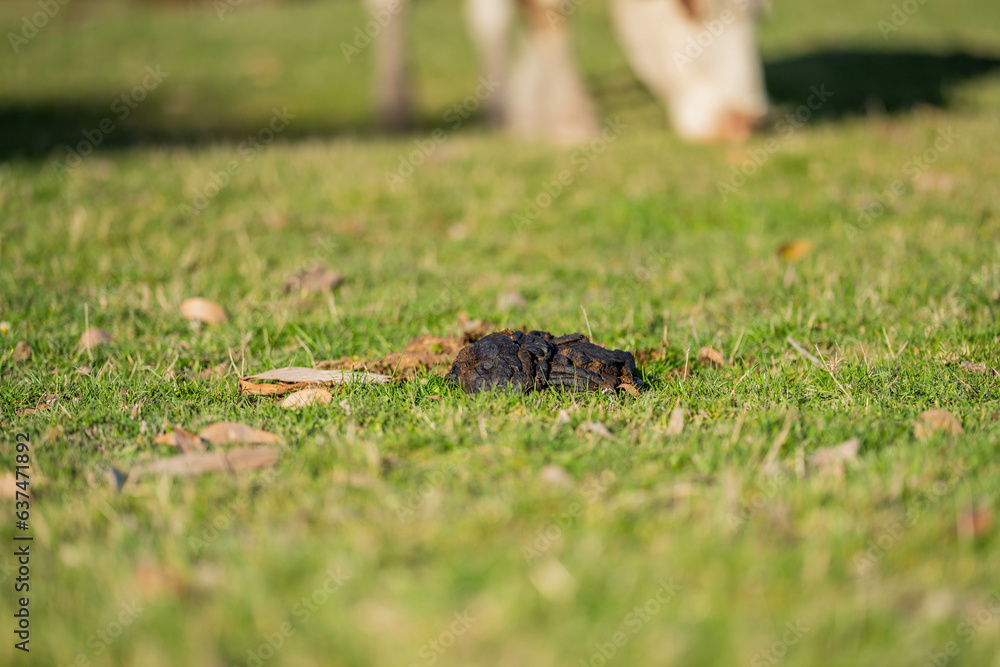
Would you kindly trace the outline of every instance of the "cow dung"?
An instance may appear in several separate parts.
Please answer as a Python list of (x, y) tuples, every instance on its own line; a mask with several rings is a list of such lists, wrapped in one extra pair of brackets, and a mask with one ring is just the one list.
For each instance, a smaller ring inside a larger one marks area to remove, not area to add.
[(644, 385), (637, 373), (633, 354), (619, 350), (609, 350), (593, 343), (584, 334), (576, 333), (556, 337), (545, 331), (521, 332), (507, 329), (486, 336), (461, 350), (445, 378), (460, 385), (468, 394), (495, 389), (510, 389), (522, 394), (549, 388), (592, 391), (611, 390), (623, 390), (635, 396)]

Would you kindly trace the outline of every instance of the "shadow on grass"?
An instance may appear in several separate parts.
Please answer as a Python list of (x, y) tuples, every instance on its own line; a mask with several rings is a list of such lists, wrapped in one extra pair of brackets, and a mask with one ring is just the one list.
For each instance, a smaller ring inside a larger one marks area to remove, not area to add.
[[(1000, 58), (961, 52), (942, 54), (912, 51), (891, 53), (848, 49), (829, 49), (769, 62), (765, 66), (769, 94), (777, 105), (793, 107), (807, 103), (814, 86), (823, 86), (834, 94), (814, 115), (829, 120), (876, 110), (891, 113), (904, 113), (922, 104), (947, 108), (949, 88), (1000, 68)], [(175, 117), (169, 126), (151, 119), (162, 118), (157, 109), (144, 107), (122, 122), (109, 110), (107, 99), (89, 101), (59, 101), (34, 105), (10, 101), (0, 102), (0, 159), (50, 157), (55, 160), (66, 160), (68, 146), (96, 144), (94, 151), (141, 146), (189, 146), (242, 142), (266, 126), (268, 118), (261, 118), (257, 124), (201, 126), (194, 117)], [(346, 135), (371, 136), (377, 133), (369, 123), (296, 122), (281, 134), (282, 141)], [(629, 98), (638, 103), (628, 90), (641, 90), (635, 81), (619, 74), (597, 83), (595, 93), (601, 99)], [(421, 122), (410, 133), (421, 137), (441, 125), (439, 117)], [(95, 133), (100, 124), (110, 118), (115, 128), (109, 133)], [(466, 125), (483, 125), (483, 118), (472, 117)], [(101, 142), (86, 140), (85, 131)]]
[(823, 86), (834, 95), (812, 116), (829, 120), (876, 111), (893, 114), (904, 113), (923, 105), (944, 108), (948, 106), (950, 88), (965, 81), (987, 75), (994, 69), (1000, 70), (1000, 57), (972, 54), (960, 51), (944, 54), (913, 51), (883, 52), (848, 49), (829, 49), (773, 61), (764, 66), (769, 95), (777, 105), (795, 107), (807, 103), (814, 87)]

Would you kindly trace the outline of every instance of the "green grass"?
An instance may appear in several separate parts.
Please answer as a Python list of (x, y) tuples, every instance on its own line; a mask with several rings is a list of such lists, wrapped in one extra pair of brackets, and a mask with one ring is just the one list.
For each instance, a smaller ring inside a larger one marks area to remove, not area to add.
[[(475, 61), (454, 2), (417, 2), (412, 29), (423, 129), (410, 137), (382, 137), (370, 130), (369, 50), (347, 65), (337, 46), (367, 19), (359, 2), (245, 5), (219, 21), (211, 7), (185, 10), (74, 1), (15, 56), (5, 41), (0, 70), (0, 316), (11, 328), (0, 336), (1, 470), (13, 470), (15, 433), (30, 432), (32, 444), (31, 654), (12, 648), (14, 501), (1, 499), (0, 664), (244, 665), (270, 636), (282, 646), (263, 665), (597, 665), (619, 638), (609, 665), (846, 665), (925, 664), (998, 665), (1000, 641), (1000, 544), (995, 523), (975, 538), (957, 528), (970, 507), (996, 513), (1000, 490), (1000, 379), (964, 370), (963, 360), (1000, 367), (1000, 76), (944, 57), (954, 48), (994, 58), (999, 8), (975, 2), (928, 3), (886, 42), (876, 26), (893, 8), (856, 2), (778, 3), (760, 32), (780, 119), (824, 81), (836, 92), (829, 105), (790, 135), (773, 128), (743, 146), (687, 146), (669, 133), (661, 112), (628, 72), (597, 1), (576, 13), (581, 59), (603, 115), (628, 125), (596, 158), (492, 135), (474, 117), (455, 131), (394, 191), (385, 179), (476, 85)], [(197, 372), (222, 362), (250, 371), (398, 350), (414, 335), (453, 333), (460, 314), (560, 333), (586, 330), (583, 307), (597, 341), (631, 351), (666, 344), (666, 358), (643, 368), (652, 388), (638, 398), (561, 394), (467, 396), (435, 376), (387, 387), (345, 387), (329, 407), (292, 411), (237, 395), (234, 370), (223, 380), (197, 380)], [(282, 434), (287, 445), (274, 473), (144, 481), (117, 493), (105, 471), (173, 453), (152, 438), (175, 424), (193, 430), (226, 418)], [(83, 136), (157, 63), (170, 75), (79, 165), (61, 180), (52, 167)], [(333, 300), (284, 294), (284, 277), (318, 260), (348, 276)], [(821, 474), (806, 462), (812, 451), (858, 436), (861, 455), (842, 477)], [(199, 294), (225, 305), (230, 321), (195, 329), (178, 314), (181, 300)], [(297, 115), (275, 141), (246, 162), (238, 144), (266, 125), (275, 106)], [(932, 406), (957, 415), (965, 434), (917, 440), (913, 420)], [(564, 169), (574, 180), (529, 226), (512, 221)], [(231, 160), (240, 170), (198, 216), (182, 211)], [(768, 157), (736, 192), (721, 196), (718, 184), (762, 150)], [(116, 341), (89, 354), (75, 347), (86, 322), (109, 330)], [(36, 4), (17, 1), (0, 6), (0, 35), (17, 29)], [(913, 162), (949, 127), (958, 137), (915, 179)], [(682, 369), (707, 344), (725, 353), (731, 367)], [(815, 367), (790, 349), (788, 335), (836, 365), (832, 373)], [(796, 264), (778, 258), (777, 247), (799, 238), (815, 248)], [(546, 485), (538, 472), (549, 463), (567, 470), (572, 486)], [(677, 404), (688, 414), (683, 433), (669, 436), (666, 425)], [(18, 417), (48, 394), (60, 395), (52, 409)], [(330, 595), (316, 593), (337, 570), (348, 578)], [(527, 305), (501, 309), (497, 299), (516, 289)], [(35, 350), (26, 364), (10, 358), (19, 339)], [(868, 224), (858, 217), (880, 197), (888, 206)], [(460, 636), (447, 635), (458, 613), (475, 619)], [(578, 428), (587, 420), (606, 424), (613, 440)], [(851, 70), (829, 52), (868, 54)], [(778, 473), (761, 465), (773, 450)]]

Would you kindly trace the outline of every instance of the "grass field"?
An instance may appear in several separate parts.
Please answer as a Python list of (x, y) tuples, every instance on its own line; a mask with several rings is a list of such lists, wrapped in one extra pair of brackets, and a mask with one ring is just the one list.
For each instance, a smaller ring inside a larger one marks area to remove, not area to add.
[[(31, 652), (15, 650), (15, 500), (0, 497), (0, 665), (499, 665), (1000, 666), (1000, 538), (994, 518), (1000, 498), (1000, 376), (970, 371), (963, 361), (1000, 367), (1000, 68), (1000, 6), (968, 0), (926, 3), (885, 39), (878, 25), (893, 14), (892, 2), (776, 2), (760, 33), (777, 120), (806, 115), (737, 146), (685, 146), (669, 133), (661, 111), (632, 77), (610, 33), (604, 1), (584, 2), (574, 16), (581, 62), (613, 140), (562, 151), (491, 134), (475, 114), (456, 123), (452, 106), (475, 94), (477, 69), (455, 2), (417, 2), (411, 21), (422, 128), (412, 135), (384, 138), (370, 129), (369, 48), (347, 63), (340, 49), (368, 19), (359, 2), (237, 3), (221, 20), (214, 9), (71, 1), (15, 53), (9, 37), (39, 5), (17, 0), (0, 5), (0, 184), (0, 474), (14, 470), (16, 433), (31, 438)], [(236, 393), (237, 373), (399, 351), (416, 334), (455, 334), (462, 313), (506, 326), (585, 332), (612, 348), (662, 351), (642, 368), (651, 388), (638, 398), (564, 394), (467, 396), (431, 372), (410, 383), (340, 388), (330, 406), (293, 411)], [(175, 453), (152, 438), (177, 425), (193, 431), (224, 418), (282, 435), (283, 455), (272, 472), (145, 480), (117, 491), (106, 472)], [(284, 293), (285, 276), (319, 261), (347, 276), (331, 297)], [(222, 304), (231, 317), (222, 325), (194, 327), (180, 316), (181, 300), (200, 295)], [(861, 451), (840, 474), (810, 464), (810, 454), (857, 436)], [(917, 415), (936, 406), (956, 415), (965, 433), (916, 437)], [(86, 326), (105, 328), (115, 340), (88, 352), (76, 344)], [(818, 112), (801, 112), (812, 86), (833, 92)], [(695, 362), (706, 345), (726, 356), (721, 368)], [(29, 361), (14, 361), (13, 348), (22, 339), (34, 349)], [(777, 249), (793, 240), (812, 244), (802, 257)], [(200, 379), (201, 370), (229, 363), (223, 379)], [(788, 336), (826, 363), (816, 366), (789, 345)], [(685, 412), (684, 430), (669, 427), (676, 407)], [(562, 170), (572, 183), (549, 196)], [(23, 414), (54, 393), (50, 408)]]

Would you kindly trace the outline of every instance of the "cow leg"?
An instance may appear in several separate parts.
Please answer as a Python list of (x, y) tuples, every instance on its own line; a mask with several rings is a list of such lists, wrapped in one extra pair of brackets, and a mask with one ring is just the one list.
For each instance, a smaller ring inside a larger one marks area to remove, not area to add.
[(564, 144), (581, 143), (596, 134), (597, 127), (595, 111), (573, 57), (567, 17), (559, 11), (559, 0), (518, 0), (526, 20), (526, 37), (523, 50), (511, 74), (507, 94), (506, 112), (508, 125), (515, 132)]
[(406, 58), (403, 11), (406, 0), (364, 0), (372, 16), (387, 17), (381, 31), (374, 40), (375, 56), (374, 95), (378, 123), (384, 130), (401, 130), (412, 126), (413, 122), (412, 98)]
[(484, 101), (484, 107), (490, 123), (498, 127), (504, 123), (505, 93), (504, 85), (507, 79), (508, 51), (512, 13), (512, 0), (466, 0), (466, 14), (472, 36), (480, 55), (484, 77), (490, 82), (500, 82), (500, 86)]

